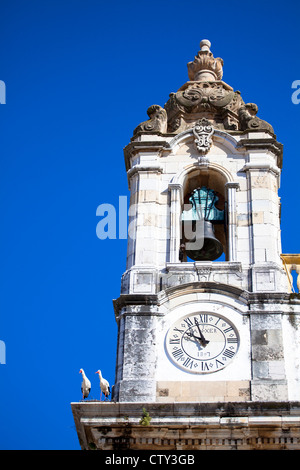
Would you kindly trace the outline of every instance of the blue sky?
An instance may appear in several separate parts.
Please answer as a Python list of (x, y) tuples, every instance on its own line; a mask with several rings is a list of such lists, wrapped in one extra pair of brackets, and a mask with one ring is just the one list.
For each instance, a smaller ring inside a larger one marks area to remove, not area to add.
[(111, 299), (119, 297), (121, 279), (126, 263), (126, 240), (99, 240), (96, 235), (96, 208), (103, 203), (113, 204), (117, 208), (120, 195), (129, 196), (122, 148), (129, 143), (134, 128), (147, 118), (146, 109), (153, 104), (164, 105), (170, 95), (188, 80), (186, 64), (198, 53), (200, 40), (206, 38), (211, 41), (213, 54), (224, 59), (224, 81), (240, 92), (245, 102), (254, 102), (259, 106), (258, 116), (273, 125), (279, 141), (284, 144), (283, 170), (281, 182), (283, 253), (299, 253), (298, 195), (300, 163), (299, 138), (300, 106), (292, 103), (292, 82), (300, 78), (299, 1), (219, 1), (209, 2), (168, 0), (138, 1), (54, 0), (34, 1), (2, 0), (0, 4), (0, 79), (6, 83), (6, 104), (0, 107), (0, 197), (1, 215), (0, 248), (1, 252), (0, 339), (6, 344), (6, 364), (0, 364), (0, 449), (80, 449), (69, 402), (81, 400), (79, 369), (83, 367), (92, 382), (91, 398), (99, 398), (99, 381), (94, 372), (100, 368), (105, 378), (114, 383), (117, 328)]

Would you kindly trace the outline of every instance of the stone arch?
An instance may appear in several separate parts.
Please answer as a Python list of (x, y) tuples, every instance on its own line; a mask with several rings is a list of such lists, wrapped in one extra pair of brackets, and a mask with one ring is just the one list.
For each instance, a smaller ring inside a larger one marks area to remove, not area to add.
[(234, 285), (220, 283), (216, 286), (215, 282), (210, 282), (208, 281), (204, 282), (198, 281), (189, 283), (177, 285), (172, 287), (169, 287), (159, 293), (158, 296), (159, 305), (164, 305), (164, 304), (180, 297), (182, 298), (182, 302), (185, 302), (184, 295), (199, 294), (203, 293), (208, 295), (211, 294), (218, 294), (222, 296), (226, 299), (232, 299), (237, 301), (247, 309), (245, 311), (247, 311), (249, 292)]
[(209, 172), (219, 176), (218, 180), (222, 181), (224, 185), (234, 181), (232, 174), (228, 170), (222, 166), (216, 163), (211, 162), (207, 162), (203, 164), (198, 162), (189, 165), (185, 167), (171, 179), (171, 184), (175, 184), (183, 186), (181, 187), (184, 192), (186, 182), (190, 175), (194, 172), (199, 172), (205, 173)]
[[(237, 153), (237, 146), (238, 142), (235, 137), (222, 130), (215, 129), (212, 138), (213, 142), (223, 145), (229, 153)], [(194, 139), (193, 129), (188, 129), (178, 134), (169, 142), (168, 147), (171, 151), (172, 155), (178, 152), (179, 147), (185, 144), (189, 143), (189, 141)]]
[(202, 161), (188, 165), (184, 168), (172, 178), (169, 188), (171, 192), (171, 226), (170, 261), (174, 262), (178, 261), (179, 246), (181, 242), (180, 238), (181, 228), (180, 222), (183, 205), (187, 203), (188, 195), (195, 189), (202, 186), (205, 186), (213, 190), (218, 194), (220, 201), (220, 208), (225, 210), (225, 218), (224, 225), (216, 226), (216, 236), (222, 244), (227, 262), (236, 260), (236, 250), (235, 219), (234, 215), (235, 211), (235, 194), (238, 184), (234, 182), (233, 175), (225, 168), (217, 163)]

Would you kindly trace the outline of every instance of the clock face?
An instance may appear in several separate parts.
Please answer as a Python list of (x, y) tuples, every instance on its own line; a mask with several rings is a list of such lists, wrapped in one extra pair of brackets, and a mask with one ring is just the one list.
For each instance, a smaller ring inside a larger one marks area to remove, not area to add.
[(183, 370), (194, 373), (203, 374), (216, 372), (227, 366), (234, 359), (239, 347), (239, 336), (236, 328), (229, 320), (224, 317), (217, 314), (205, 313), (195, 313), (183, 317), (175, 322), (169, 330), (166, 336), (166, 348), (169, 356), (172, 361)]

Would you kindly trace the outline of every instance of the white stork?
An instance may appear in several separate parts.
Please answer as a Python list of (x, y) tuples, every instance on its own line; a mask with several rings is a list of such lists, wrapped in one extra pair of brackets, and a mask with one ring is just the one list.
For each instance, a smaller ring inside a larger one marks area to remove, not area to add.
[(81, 373), (83, 378), (82, 384), (81, 386), (82, 398), (84, 399), (88, 397), (91, 389), (91, 383), (88, 378), (87, 378), (83, 369), (80, 369), (79, 373)]
[(102, 377), (101, 371), (99, 370), (95, 373), (99, 375), (100, 383), (101, 394), (100, 395), (100, 400), (101, 402), (102, 394), (103, 392), (105, 396), (105, 399), (109, 396), (110, 392), (110, 386), (108, 381)]

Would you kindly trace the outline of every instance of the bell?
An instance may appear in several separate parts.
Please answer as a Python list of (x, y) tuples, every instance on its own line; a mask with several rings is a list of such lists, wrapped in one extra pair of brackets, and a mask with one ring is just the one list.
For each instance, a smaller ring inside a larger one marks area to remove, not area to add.
[(204, 242), (202, 248), (193, 250), (186, 250), (186, 253), (189, 258), (195, 261), (211, 261), (215, 260), (220, 257), (223, 252), (223, 247), (220, 241), (215, 237), (214, 232), (213, 226), (211, 222), (205, 220), (204, 223), (204, 236), (203, 234)]

